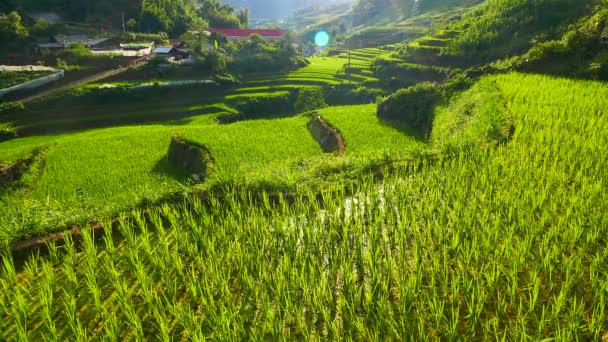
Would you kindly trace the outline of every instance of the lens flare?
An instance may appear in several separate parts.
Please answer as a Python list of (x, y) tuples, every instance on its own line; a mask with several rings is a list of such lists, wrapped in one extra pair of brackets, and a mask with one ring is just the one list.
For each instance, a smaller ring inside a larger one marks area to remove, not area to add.
[(324, 47), (328, 45), (330, 40), (330, 37), (328, 32), (324, 30), (316, 33), (314, 40), (315, 41), (315, 45), (319, 47)]

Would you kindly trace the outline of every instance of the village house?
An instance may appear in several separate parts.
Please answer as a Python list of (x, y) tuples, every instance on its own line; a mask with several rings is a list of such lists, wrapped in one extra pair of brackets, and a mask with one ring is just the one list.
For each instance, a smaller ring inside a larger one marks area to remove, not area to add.
[(257, 34), (261, 36), (268, 41), (274, 41), (279, 40), (289, 31), (280, 29), (209, 29), (208, 32), (218, 34), (225, 36), (228, 40), (235, 41), (240, 41), (247, 40), (252, 34)]
[(154, 51), (154, 55), (158, 58), (162, 60), (170, 62), (172, 61), (176, 61), (188, 59), (191, 57), (191, 52), (186, 49), (179, 49), (172, 46), (158, 46)]
[(170, 58), (172, 57), (176, 50), (174, 47), (170, 46), (157, 46), (154, 51), (154, 56), (155, 54), (156, 58), (161, 59), (166, 61)]

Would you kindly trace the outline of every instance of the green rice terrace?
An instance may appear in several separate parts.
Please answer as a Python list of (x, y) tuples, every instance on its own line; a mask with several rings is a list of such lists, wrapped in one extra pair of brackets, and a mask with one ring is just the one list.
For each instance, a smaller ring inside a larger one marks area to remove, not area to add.
[[(20, 102), (0, 102), (0, 341), (274, 340), (427, 341), (447, 340), (608, 341), (608, 116), (608, 68), (604, 36), (608, 30), (608, 3), (586, 0), (584, 6), (573, 0), (402, 1), (358, 0), (317, 15), (314, 8), (297, 12), (288, 27), (307, 26), (300, 38), (330, 22), (338, 38), (308, 59), (289, 36), (271, 44), (254, 35), (238, 43), (217, 39), (208, 50), (196, 50), (192, 64), (166, 66), (157, 56), (96, 81), (75, 83), (66, 90)], [(178, 0), (171, 1), (191, 18), (186, 27), (245, 19), (212, 0), (201, 1), (201, 8), (214, 9), (215, 18)], [(133, 19), (129, 30), (146, 30), (146, 26)], [(177, 35), (177, 26), (166, 26), (164, 37)], [(153, 41), (156, 35), (143, 32), (137, 39)], [(105, 10), (93, 6), (97, 21)], [(496, 29), (490, 36), (483, 33), (488, 26)]]

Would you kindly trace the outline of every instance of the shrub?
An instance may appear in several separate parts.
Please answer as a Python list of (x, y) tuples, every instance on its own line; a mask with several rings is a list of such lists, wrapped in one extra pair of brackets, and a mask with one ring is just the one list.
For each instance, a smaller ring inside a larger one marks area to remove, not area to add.
[(269, 95), (251, 97), (243, 100), (238, 100), (233, 106), (240, 112), (242, 117), (246, 119), (268, 117), (278, 117), (293, 113), (293, 95), (287, 92), (282, 92), (278, 94), (267, 94)]
[(67, 62), (60, 58), (57, 58), (56, 61), (56, 67), (59, 69), (66, 71), (76, 71), (80, 70), (80, 66), (76, 65), (69, 65)]
[(363, 104), (367, 104), (375, 102), (378, 97), (383, 93), (380, 90), (348, 84), (342, 84), (340, 85), (326, 87), (324, 91), (326, 103), (333, 106), (338, 105)]
[(213, 80), (219, 84), (225, 86), (231, 86), (240, 84), (240, 81), (233, 75), (228, 73), (226, 74), (221, 74), (213, 76)]
[(433, 110), (435, 105), (439, 103), (442, 98), (442, 94), (441, 90), (437, 85), (426, 82), (418, 85), (400, 90), (387, 98), (379, 104), (377, 112), (378, 117), (385, 120), (401, 122), (423, 134), (428, 134), (433, 121)]
[(11, 112), (15, 112), (22, 111), (26, 108), (22, 102), (7, 102), (5, 103), (0, 103), (0, 113)]
[(294, 105), (295, 113), (301, 113), (325, 107), (327, 106), (323, 94), (324, 93), (322, 88), (315, 88), (311, 89), (299, 89)]
[(407, 87), (422, 81), (428, 81), (437, 82), (445, 80), (447, 76), (447, 71), (441, 68), (424, 66), (379, 58), (376, 58), (372, 64), (372, 68), (374, 75), (382, 81), (384, 86), (393, 89)]

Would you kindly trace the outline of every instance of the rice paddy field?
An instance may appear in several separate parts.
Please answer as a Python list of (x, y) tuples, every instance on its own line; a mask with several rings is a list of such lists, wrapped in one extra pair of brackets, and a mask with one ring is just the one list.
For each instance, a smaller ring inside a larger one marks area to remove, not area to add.
[[(360, 83), (366, 80), (375, 81), (369, 69), (372, 59), (383, 51), (376, 49), (361, 49), (352, 52), (351, 61), (357, 69), (350, 74), (351, 79), (345, 79), (344, 65), (348, 63), (347, 55), (313, 58), (309, 66), (285, 75), (261, 75), (232, 90), (204, 87), (168, 88), (160, 98), (142, 100), (136, 93), (125, 99), (106, 91), (97, 99), (63, 95), (28, 105), (26, 110), (1, 115), (0, 124), (18, 132), (21, 138), (0, 143), (0, 164), (11, 164), (28, 157), (37, 149), (42, 148), (42, 154), (18, 184), (0, 192), (0, 240), (9, 241), (62, 229), (81, 221), (96, 221), (141, 204), (157, 201), (170, 194), (187, 192), (192, 186), (187, 173), (171, 166), (166, 159), (171, 134), (178, 133), (207, 147), (215, 157), (214, 177), (205, 184), (232, 182), (270, 184), (282, 188), (292, 188), (304, 178), (314, 178), (315, 169), (334, 158), (325, 155), (306, 129), (307, 118), (301, 117), (268, 121), (258, 120), (226, 125), (217, 124), (218, 117), (237, 113), (233, 103), (271, 96), (288, 95), (291, 90), (347, 83)], [(90, 92), (104, 84), (92, 84), (76, 89), (75, 93)], [(265, 113), (271, 116), (278, 113)]]
[(373, 59), (387, 51), (372, 48), (354, 50), (351, 54), (352, 70), (347, 74), (343, 68), (349, 62), (346, 51), (337, 56), (311, 58), (311, 65), (286, 74), (274, 73), (253, 75), (243, 80), (242, 85), (233, 89), (224, 89), (212, 86), (204, 87), (166, 87), (161, 95), (154, 95), (152, 100), (135, 94), (128, 99), (106, 95), (100, 88), (111, 86), (122, 87), (150, 83), (150, 79), (108, 82), (84, 85), (75, 90), (75, 93), (91, 93), (99, 88), (100, 94), (96, 100), (83, 99), (76, 97), (46, 99), (36, 104), (28, 105), (25, 111), (3, 114), (0, 118), (0, 127), (7, 125), (20, 132), (22, 136), (58, 134), (63, 132), (123, 125), (167, 123), (187, 124), (202, 118), (209, 118), (209, 114), (229, 114), (235, 111), (225, 100), (238, 100), (266, 96), (272, 96), (293, 90), (344, 84), (363, 84), (368, 87), (377, 87), (378, 80), (374, 77), (370, 68)]
[[(608, 87), (605, 83), (518, 74), (485, 77), (476, 88), (437, 111), (436, 122), (443, 131), (485, 132), (490, 119), (482, 120), (492, 106), (507, 109), (515, 129), (510, 141), (491, 148), (469, 149), (431, 164), (402, 168), (378, 181), (370, 178), (359, 181), (350, 191), (301, 192), (291, 201), (268, 194), (227, 187), (221, 197), (191, 197), (182, 203), (135, 210), (103, 225), (104, 231), (84, 231), (79, 242), (68, 236), (65, 246), (50, 244), (48, 256), (34, 255), (24, 262), (3, 254), (0, 278), (0, 340), (79, 340), (137, 340), (274, 339), (423, 340), (602, 340), (608, 332), (606, 297), (608, 293), (608, 195), (606, 191), (608, 127), (604, 109), (608, 107)], [(364, 106), (324, 110), (323, 114), (357, 145), (375, 142), (349, 128), (350, 114), (358, 112), (366, 126), (372, 109)], [(472, 106), (469, 125), (463, 118), (451, 121), (441, 114)], [(193, 129), (182, 133), (209, 145), (215, 139)], [(281, 123), (286, 130), (300, 127), (299, 117)], [(481, 100), (479, 107), (463, 104), (468, 94)], [(312, 146), (300, 141), (302, 155), (317, 153)], [(254, 131), (260, 134), (267, 121), (258, 121)], [(235, 134), (243, 128), (230, 128), (226, 134)], [(251, 158), (264, 164), (269, 159)]]
[(381, 121), (376, 115), (376, 104), (365, 105), (333, 107), (326, 108), (318, 111), (320, 115), (324, 118), (334, 127), (338, 128), (344, 138), (346, 146), (346, 155), (371, 158), (389, 155), (396, 160), (405, 157), (410, 157), (415, 151), (419, 151), (425, 149), (425, 144), (422, 140), (415, 137), (415, 133), (410, 131), (404, 126), (396, 123), (393, 125)]
[(23, 177), (21, 186), (13, 191), (0, 193), (0, 223), (3, 227), (1, 240), (10, 240), (22, 236), (41, 234), (55, 225), (54, 229), (83, 220), (97, 220), (136, 206), (143, 202), (152, 203), (169, 194), (189, 191), (191, 184), (188, 173), (170, 164), (166, 157), (171, 136), (176, 133), (184, 138), (207, 147), (215, 159), (213, 175), (209, 183), (231, 182), (252, 183), (270, 179), (279, 179), (285, 184), (295, 184), (297, 172), (304, 172), (298, 162), (324, 154), (320, 146), (306, 129), (307, 118), (299, 116), (285, 119), (244, 121), (229, 125), (207, 124), (176, 127), (166, 126), (138, 126), (105, 129), (56, 137), (34, 137), (15, 140), (2, 144), (0, 160), (13, 161), (28, 155), (39, 145), (48, 146), (43, 166), (33, 168)]
[(236, 91), (244, 91), (249, 87), (260, 87), (265, 85), (276, 86), (316, 86), (335, 85), (347, 83), (356, 84), (367, 82), (376, 82), (379, 80), (373, 76), (370, 68), (373, 58), (384, 55), (388, 52), (375, 48), (369, 48), (365, 49), (356, 49), (351, 52), (351, 67), (355, 69), (348, 74), (344, 68), (349, 63), (348, 51), (342, 51), (337, 56), (325, 57), (320, 56), (309, 58), (310, 65), (291, 72), (286, 75), (265, 75), (253, 76), (245, 82), (245, 88)]

